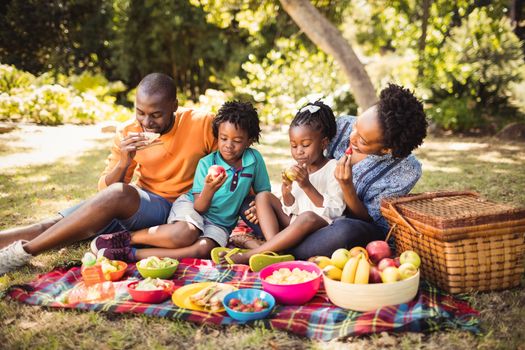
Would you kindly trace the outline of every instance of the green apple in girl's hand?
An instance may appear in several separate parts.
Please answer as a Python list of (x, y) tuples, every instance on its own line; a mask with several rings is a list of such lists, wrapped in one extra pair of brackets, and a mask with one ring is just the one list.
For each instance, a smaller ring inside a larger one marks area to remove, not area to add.
[(295, 181), (297, 176), (295, 172), (294, 172), (292, 167), (288, 167), (284, 172), (285, 176), (291, 181)]

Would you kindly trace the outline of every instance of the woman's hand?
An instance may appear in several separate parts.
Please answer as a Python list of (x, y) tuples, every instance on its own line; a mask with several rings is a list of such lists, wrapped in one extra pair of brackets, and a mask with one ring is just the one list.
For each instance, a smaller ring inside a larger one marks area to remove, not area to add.
[(257, 212), (256, 211), (255, 201), (251, 201), (249, 204), (249, 208), (246, 210), (245, 210), (244, 214), (246, 218), (249, 221), (254, 224), (258, 224)]
[(352, 171), (351, 156), (343, 155), (337, 162), (336, 168), (334, 174), (336, 179), (342, 187), (344, 186), (353, 185), (353, 176)]

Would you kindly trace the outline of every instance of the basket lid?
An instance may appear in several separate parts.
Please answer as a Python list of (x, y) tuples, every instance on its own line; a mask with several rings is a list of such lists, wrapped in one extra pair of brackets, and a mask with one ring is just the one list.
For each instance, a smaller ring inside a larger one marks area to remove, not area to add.
[(440, 229), (460, 227), (475, 226), (505, 221), (513, 221), (525, 219), (525, 209), (519, 209), (509, 205), (495, 202), (482, 198), (478, 193), (472, 192), (432, 192), (393, 198), (385, 198), (382, 202), (382, 206), (394, 206), (403, 217), (418, 221), (424, 224)]

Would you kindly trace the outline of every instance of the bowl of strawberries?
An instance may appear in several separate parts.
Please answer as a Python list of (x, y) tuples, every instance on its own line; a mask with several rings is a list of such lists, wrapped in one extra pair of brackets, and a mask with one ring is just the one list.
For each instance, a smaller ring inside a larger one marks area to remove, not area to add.
[(269, 315), (275, 305), (275, 299), (271, 294), (259, 289), (239, 289), (226, 295), (223, 301), (223, 304), (229, 316), (239, 321), (244, 322), (265, 318)]

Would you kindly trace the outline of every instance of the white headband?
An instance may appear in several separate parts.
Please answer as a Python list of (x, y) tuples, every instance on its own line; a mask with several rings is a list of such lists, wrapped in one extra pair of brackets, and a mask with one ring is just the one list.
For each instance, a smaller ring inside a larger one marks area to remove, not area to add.
[(320, 107), (315, 105), (306, 105), (298, 112), (300, 113), (304, 113), (302, 112), (307, 111), (311, 113), (312, 114), (320, 110)]

